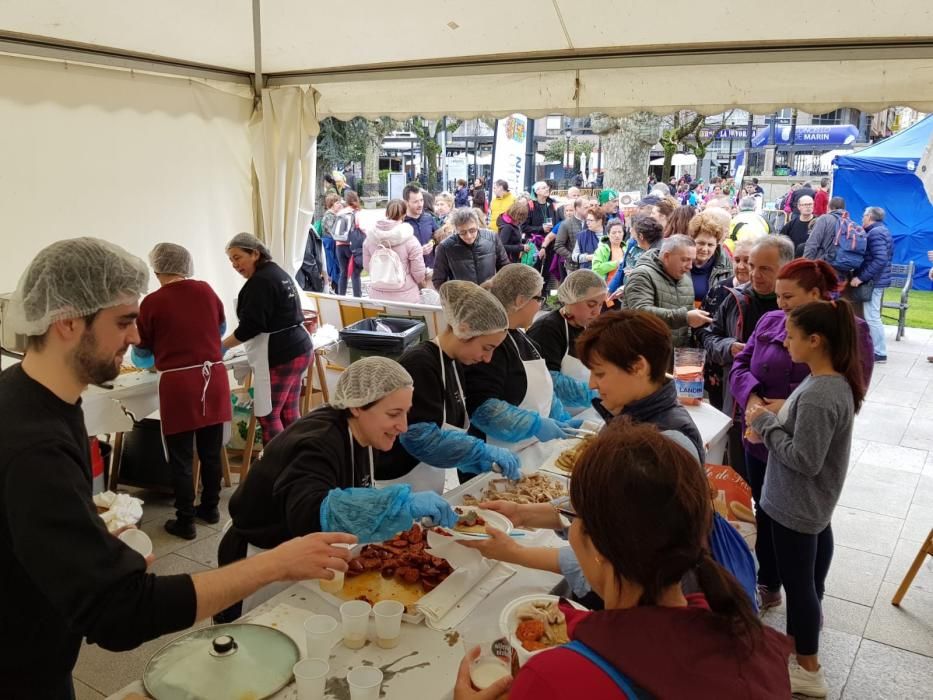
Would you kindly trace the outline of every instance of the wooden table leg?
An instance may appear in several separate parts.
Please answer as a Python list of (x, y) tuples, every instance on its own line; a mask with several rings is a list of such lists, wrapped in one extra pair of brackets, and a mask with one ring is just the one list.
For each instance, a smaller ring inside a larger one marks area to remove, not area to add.
[(256, 428), (257, 419), (254, 413), (250, 418), (247, 432), (246, 441), (242, 455), (242, 460), (240, 474), (240, 481), (241, 483), (246, 479), (251, 464)]
[(193, 456), (192, 465), (192, 472), (194, 491), (195, 498), (197, 498), (200, 476), (201, 462), (196, 451)]
[(231, 477), (229, 460), (226, 446), (222, 446), (221, 451), (221, 458), (222, 470), (224, 485), (229, 488), (232, 484)]
[(925, 542), (921, 547), (909, 570), (905, 576), (892, 600), (892, 605), (899, 606), (909, 587), (919, 570), (927, 556), (933, 556), (933, 530), (931, 530)]

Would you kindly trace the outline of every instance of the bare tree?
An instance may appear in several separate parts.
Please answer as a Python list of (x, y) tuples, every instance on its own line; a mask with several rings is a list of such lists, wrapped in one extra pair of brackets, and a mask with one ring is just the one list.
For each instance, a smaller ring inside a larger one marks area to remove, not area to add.
[(657, 143), (662, 119), (658, 116), (647, 112), (639, 112), (620, 118), (610, 117), (604, 114), (591, 114), (591, 127), (594, 133), (603, 137), (604, 187), (624, 191), (640, 191), (644, 187), (651, 148)]

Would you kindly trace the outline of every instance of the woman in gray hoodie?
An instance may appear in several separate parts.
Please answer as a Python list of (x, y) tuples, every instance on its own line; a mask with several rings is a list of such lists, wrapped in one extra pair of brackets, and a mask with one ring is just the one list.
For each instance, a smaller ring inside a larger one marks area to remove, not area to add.
[(388, 203), (385, 218), (379, 220), (368, 233), (363, 246), (363, 265), (370, 276), (370, 297), (374, 299), (412, 303), (421, 303), (420, 291), (426, 272), (422, 247), (416, 238), (410, 224), (404, 222), (406, 207), (404, 201), (395, 199)]

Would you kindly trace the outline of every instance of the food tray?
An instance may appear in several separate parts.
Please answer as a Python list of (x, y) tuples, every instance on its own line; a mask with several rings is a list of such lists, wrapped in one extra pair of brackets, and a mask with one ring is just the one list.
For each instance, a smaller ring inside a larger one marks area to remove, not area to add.
[[(463, 498), (467, 495), (477, 498), (481, 498), (484, 491), (492, 481), (496, 480), (503, 479), (502, 475), (496, 473), (488, 472), (483, 474), (479, 475), (444, 494), (444, 498), (453, 505), (459, 505), (463, 504)], [(557, 474), (548, 472), (543, 475), (559, 483), (569, 490), (569, 480), (565, 473)]]
[(574, 447), (580, 443), (581, 438), (571, 438), (562, 440), (554, 441), (548, 444), (554, 445), (554, 450), (541, 466), (539, 470), (545, 472), (549, 475), (556, 475), (568, 478), (571, 474), (556, 465), (557, 458), (566, 450)]
[[(505, 607), (500, 614), (499, 623), (501, 634), (507, 638), (518, 656), (519, 665), (523, 665), (534, 655), (555, 647), (533, 651), (526, 650), (516, 636), (515, 632), (518, 624), (517, 617), (517, 610), (526, 603), (540, 600), (549, 601), (557, 601), (561, 599), (557, 596), (548, 594), (531, 594), (516, 598)], [(564, 599), (574, 608), (581, 611), (587, 611), (586, 607), (572, 600)]]

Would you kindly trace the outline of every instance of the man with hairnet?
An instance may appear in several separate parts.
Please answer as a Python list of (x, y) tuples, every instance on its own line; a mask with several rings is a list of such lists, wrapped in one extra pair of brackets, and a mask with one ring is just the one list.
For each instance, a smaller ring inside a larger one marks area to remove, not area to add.
[(587, 325), (601, 313), (608, 294), (606, 282), (597, 274), (588, 268), (571, 272), (558, 289), (558, 299), (562, 305), (559, 309), (538, 317), (528, 331), (528, 335), (537, 345), (554, 382), (554, 392), (573, 415), (590, 406), (594, 393), (589, 387), (589, 369), (577, 358), (576, 341)]
[(508, 317), (500, 302), (487, 291), (468, 281), (449, 281), (440, 287), (440, 302), (448, 324), (436, 338), (409, 349), (398, 361), (412, 377), (414, 382), (413, 404), (408, 416), (409, 427), (390, 452), (376, 454), (376, 475), (381, 484), (408, 483), (416, 490), (443, 492), (447, 469), (455, 468), (469, 476), (497, 469), (513, 480), (519, 477), (519, 462), (512, 453), (468, 434), (469, 422), (464, 391), (464, 368), (477, 364), (489, 362), (495, 350), (506, 337)]
[(330, 533), (291, 540), (264, 557), (219, 570), (159, 577), (146, 572), (148, 561), (108, 532), (91, 499), (92, 478), (89, 445), (80, 398), (87, 385), (116, 379), (126, 349), (140, 340), (136, 327), (139, 296), (146, 291), (149, 277), (145, 262), (114, 245), (91, 237), (58, 241), (39, 252), (20, 279), (12, 301), (12, 329), (27, 336), (27, 349), (23, 362), (0, 373), (0, 510), (0, 566), (3, 594), (0, 604), (0, 698), (74, 698), (71, 674), (83, 639), (114, 651), (126, 650), (162, 635), (184, 629), (274, 581), (334, 577), (329, 569), (346, 570), (349, 553), (333, 544), (356, 542), (351, 535)]
[[(223, 305), (208, 283), (191, 279), (194, 273), (192, 257), (184, 247), (171, 243), (158, 243), (149, 254), (150, 263), (161, 287), (142, 300), (137, 324), (140, 340), (133, 349), (134, 362), (141, 367), (155, 366), (160, 373), (158, 388), (162, 435), (167, 458), (171, 468), (177, 518), (168, 520), (163, 527), (171, 534), (190, 541), (196, 538), (195, 517), (209, 524), (218, 524), (220, 517), (218, 507), (222, 473), (223, 424), (231, 420), (230, 390), (227, 372), (222, 360), (221, 339), (226, 327)], [(191, 475), (195, 445), (201, 463), (200, 478), (203, 487), (200, 505), (194, 508), (195, 486)]]
[[(290, 538), (308, 533), (335, 530), (352, 533), (363, 542), (381, 541), (411, 527), (413, 520), (427, 517), (440, 526), (453, 527), (457, 518), (449, 504), (435, 492), (419, 491), (404, 483), (375, 488), (374, 453), (389, 451), (408, 427), (407, 415), (412, 405), (413, 379), (397, 361), (375, 355), (353, 362), (338, 380), (329, 404), (319, 406), (285, 429), (269, 444), (232, 497), (229, 506), (232, 523), (217, 548), (221, 565), (258, 554)], [(230, 622), (277, 592), (272, 586), (215, 617), (218, 622)]]

